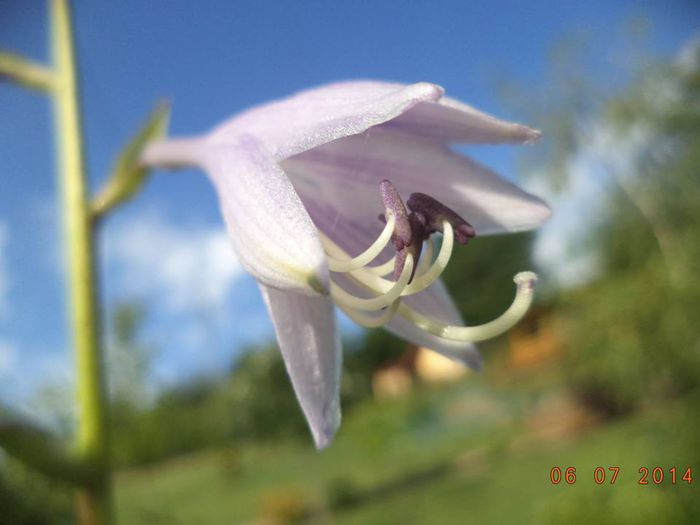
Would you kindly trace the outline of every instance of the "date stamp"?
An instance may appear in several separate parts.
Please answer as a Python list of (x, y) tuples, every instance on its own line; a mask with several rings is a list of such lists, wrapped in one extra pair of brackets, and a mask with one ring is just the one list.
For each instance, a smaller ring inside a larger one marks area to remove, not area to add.
[[(584, 471), (573, 466), (553, 466), (549, 472), (549, 478), (552, 485), (566, 484), (575, 485), (579, 480), (592, 481), (598, 485), (615, 485), (618, 479), (628, 479), (619, 466), (598, 466)], [(673, 485), (684, 484), (691, 485), (694, 481), (692, 466), (680, 467), (643, 466), (638, 469), (635, 478), (637, 485)]]

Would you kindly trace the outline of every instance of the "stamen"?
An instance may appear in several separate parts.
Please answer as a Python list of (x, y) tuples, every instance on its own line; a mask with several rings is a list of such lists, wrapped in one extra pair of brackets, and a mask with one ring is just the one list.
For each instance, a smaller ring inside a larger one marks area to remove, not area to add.
[[(360, 298), (348, 292), (331, 280), (330, 285), (331, 294), (336, 303), (351, 309), (369, 311), (374, 311), (379, 310), (388, 306), (399, 298), (407, 284), (413, 271), (413, 257), (409, 254), (406, 259), (406, 262), (402, 273), (400, 277), (386, 293), (372, 298)], [(350, 272), (352, 276), (355, 272)]]
[[(531, 272), (521, 272), (513, 278), (517, 286), (515, 298), (510, 306), (501, 316), (483, 325), (470, 327), (446, 325), (415, 310), (401, 301), (401, 297), (417, 294), (437, 281), (447, 266), (451, 257), (455, 241), (465, 245), (475, 234), (474, 228), (453, 211), (431, 197), (421, 193), (413, 193), (407, 202), (411, 212), (407, 213), (397, 190), (387, 179), (379, 184), (385, 208), (386, 225), (375, 241), (360, 255), (352, 258), (338, 245), (321, 232), (320, 237), (328, 258), (329, 267), (332, 272), (345, 274), (355, 285), (368, 292), (371, 297), (359, 297), (341, 287), (336, 281), (331, 280), (330, 291), (335, 302), (352, 320), (365, 327), (378, 327), (386, 324), (398, 313), (417, 327), (446, 340), (465, 342), (477, 342), (494, 337), (508, 330), (525, 315), (533, 300), (536, 275)], [(390, 240), (397, 254), (389, 260), (374, 266), (368, 266), (386, 247)], [(442, 232), (443, 236), (439, 252), (433, 261), (435, 248), (431, 233)], [(393, 272), (395, 281), (382, 277)], [(423, 244), (427, 239), (428, 243), (421, 261)]]
[(441, 247), (437, 257), (433, 263), (425, 273), (414, 279), (403, 291), (401, 295), (410, 295), (415, 294), (425, 289), (434, 283), (441, 275), (447, 266), (452, 254), (454, 243), (454, 236), (452, 227), (450, 223), (446, 221), (443, 224), (443, 238)]
[(517, 286), (515, 298), (510, 307), (499, 317), (489, 322), (478, 326), (468, 327), (445, 325), (421, 314), (403, 303), (399, 305), (398, 312), (412, 322), (418, 327), (444, 339), (466, 342), (478, 342), (498, 336), (511, 328), (524, 317), (531, 305), (534, 295), (534, 285), (538, 277), (532, 272), (520, 272), (513, 278)]
[(380, 183), (380, 192), (385, 209), (393, 212), (396, 220), (394, 236), (391, 238), (394, 242), (394, 248), (398, 251), (411, 244), (412, 236), (412, 232), (405, 206), (397, 190), (389, 180), (384, 179)]
[[(419, 261), (422, 249), (424, 239), (427, 237), (426, 232), (426, 219), (421, 212), (411, 212), (408, 217), (412, 235), (412, 239), (410, 244), (405, 246), (397, 252), (394, 270), (394, 278), (397, 279), (403, 268), (405, 259), (408, 254), (412, 254), (415, 261)], [(409, 283), (413, 278), (412, 274)]]
[(400, 304), (400, 300), (396, 300), (386, 309), (379, 315), (369, 315), (351, 308), (340, 306), (341, 310), (353, 321), (363, 326), (370, 328), (374, 328), (383, 326), (387, 323), (392, 320), (396, 313)]
[[(364, 267), (378, 256), (388, 243), (392, 236), (396, 222), (394, 214), (391, 210), (387, 210), (387, 222), (383, 230), (371, 246), (361, 254), (349, 260), (341, 260), (328, 256), (329, 269), (334, 272), (346, 272)], [(324, 241), (324, 235), (321, 240)]]
[(427, 246), (425, 252), (421, 257), (416, 271), (416, 275), (420, 276), (425, 274), (433, 261), (434, 247), (434, 242), (431, 236), (427, 241)]
[[(443, 226), (444, 231), (442, 245), (436, 259), (427, 271), (425, 275), (416, 278), (402, 291), (401, 296), (413, 295), (423, 290), (431, 285), (439, 278), (446, 267), (451, 256), (454, 244), (453, 239), (453, 229), (447, 220)], [(363, 269), (349, 272), (351, 276), (355, 278), (367, 287), (380, 293), (386, 293), (395, 286), (395, 282), (372, 274)]]

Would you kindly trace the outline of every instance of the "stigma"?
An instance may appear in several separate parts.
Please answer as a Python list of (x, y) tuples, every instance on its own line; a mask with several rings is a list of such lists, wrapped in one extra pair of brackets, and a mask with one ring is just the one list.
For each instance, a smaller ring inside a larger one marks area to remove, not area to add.
[[(397, 190), (389, 180), (383, 180), (379, 187), (385, 214), (378, 216), (386, 224), (374, 242), (363, 252), (353, 257), (321, 232), (321, 238), (331, 273), (330, 292), (334, 301), (349, 318), (366, 327), (379, 327), (389, 323), (397, 313), (419, 328), (445, 340), (464, 342), (478, 342), (498, 336), (511, 328), (525, 315), (532, 303), (537, 276), (532, 272), (520, 272), (514, 278), (516, 288), (515, 297), (509, 308), (496, 319), (478, 326), (461, 326), (447, 325), (417, 311), (401, 300), (406, 297), (423, 291), (438, 280), (449, 263), (455, 243), (466, 244), (476, 235), (475, 228), (455, 212), (432, 197), (423, 193), (414, 193), (409, 196), (406, 207)], [(394, 253), (393, 257), (381, 264), (372, 264), (391, 243)], [(434, 236), (441, 233), (442, 241), (436, 254)]]

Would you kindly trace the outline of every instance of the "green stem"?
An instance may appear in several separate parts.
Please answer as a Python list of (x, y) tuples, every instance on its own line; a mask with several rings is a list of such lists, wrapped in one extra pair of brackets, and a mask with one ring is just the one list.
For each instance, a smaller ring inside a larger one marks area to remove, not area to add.
[(90, 462), (98, 473), (93, 483), (78, 490), (78, 516), (80, 525), (102, 525), (110, 523), (110, 480), (107, 417), (107, 403), (99, 342), (98, 313), (95, 285), (94, 230), (87, 195), (82, 135), (70, 10), (67, 0), (51, 0), (52, 46), (55, 73), (54, 92), (58, 157), (63, 205), (64, 225), (67, 243), (68, 291), (77, 367), (77, 393), (79, 413), (78, 447), (83, 459)]

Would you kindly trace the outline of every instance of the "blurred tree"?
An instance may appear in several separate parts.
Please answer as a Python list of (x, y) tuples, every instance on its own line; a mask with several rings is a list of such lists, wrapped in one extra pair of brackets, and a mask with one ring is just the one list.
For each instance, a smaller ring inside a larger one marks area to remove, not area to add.
[(280, 353), (275, 347), (270, 346), (262, 349), (248, 349), (234, 365), (228, 385), (227, 398), (232, 416), (231, 426), (232, 436), (239, 440), (265, 440), (282, 438), (308, 437), (307, 426), (297, 402)]
[(114, 307), (111, 316), (110, 329), (110, 343), (108, 348), (109, 374), (109, 386), (112, 399), (114, 404), (141, 405), (149, 399), (148, 385), (148, 376), (150, 364), (156, 352), (154, 348), (142, 341), (143, 326), (146, 319), (146, 310), (141, 304), (130, 302), (125, 302)]
[(593, 222), (586, 248), (596, 254), (600, 265), (598, 278), (584, 289), (564, 292), (561, 299), (564, 314), (562, 327), (569, 345), (567, 368), (572, 387), (582, 400), (609, 414), (626, 412), (655, 399), (684, 394), (700, 386), (700, 329), (695, 314), (700, 308), (700, 287), (697, 277), (700, 267), (700, 207), (696, 204), (700, 190), (700, 46), (694, 42), (676, 61), (643, 66), (629, 86), (617, 95), (600, 101), (599, 109), (584, 118), (570, 119), (575, 143), (560, 147), (558, 155), (552, 157), (549, 167), (561, 166), (562, 158), (590, 155), (601, 157), (604, 180), (608, 191), (602, 215)]
[(74, 522), (72, 490), (69, 486), (49, 480), (42, 475), (30, 470), (9, 458), (0, 458), (0, 515), (0, 525), (67, 525)]

